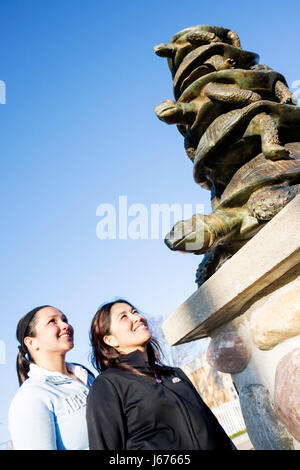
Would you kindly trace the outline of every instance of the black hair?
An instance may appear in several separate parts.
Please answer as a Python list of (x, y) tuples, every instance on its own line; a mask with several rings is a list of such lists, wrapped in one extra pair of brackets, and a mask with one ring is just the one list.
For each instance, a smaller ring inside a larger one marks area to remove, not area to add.
[(52, 307), (49, 305), (43, 305), (33, 309), (20, 319), (17, 326), (16, 335), (19, 342), (20, 343), (18, 347), (19, 349), (16, 362), (16, 366), (19, 383), (20, 387), (26, 379), (27, 381), (30, 364), (33, 360), (30, 355), (28, 350), (23, 340), (28, 336), (33, 338), (36, 334), (35, 328), (36, 324), (36, 316), (37, 312), (46, 307)]

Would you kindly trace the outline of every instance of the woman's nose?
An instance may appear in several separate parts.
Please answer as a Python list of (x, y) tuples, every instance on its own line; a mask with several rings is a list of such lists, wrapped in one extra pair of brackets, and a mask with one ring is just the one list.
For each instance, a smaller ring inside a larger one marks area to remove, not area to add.
[(131, 317), (133, 322), (135, 323), (140, 321), (142, 317), (140, 314), (136, 313), (131, 313)]
[(60, 324), (60, 328), (63, 330), (67, 330), (71, 327), (70, 326), (67, 321), (68, 320), (61, 320)]

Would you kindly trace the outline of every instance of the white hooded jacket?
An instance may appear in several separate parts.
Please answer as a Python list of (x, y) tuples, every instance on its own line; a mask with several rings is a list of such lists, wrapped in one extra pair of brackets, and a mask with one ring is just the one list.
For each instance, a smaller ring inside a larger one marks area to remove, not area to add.
[(94, 378), (83, 366), (67, 363), (68, 370), (78, 377), (80, 381), (58, 372), (52, 372), (34, 364), (30, 365), (29, 377), (21, 386), (13, 399), (9, 409), (8, 424), (14, 450), (83, 450), (88, 449), (88, 440), (86, 420), (86, 401), (89, 390)]

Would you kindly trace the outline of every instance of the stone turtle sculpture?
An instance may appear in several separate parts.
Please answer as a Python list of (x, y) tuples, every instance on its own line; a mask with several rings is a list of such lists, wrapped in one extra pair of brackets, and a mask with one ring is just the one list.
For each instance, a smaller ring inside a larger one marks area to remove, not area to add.
[(199, 25), (182, 30), (174, 36), (168, 44), (160, 44), (154, 48), (157, 55), (167, 58), (173, 81), (174, 100), (166, 100), (155, 108), (156, 115), (167, 124), (175, 124), (183, 136), (186, 152), (193, 163), (193, 175), (196, 183), (211, 191), (212, 213), (208, 215), (196, 214), (189, 220), (179, 221), (165, 238), (166, 245), (172, 250), (205, 255), (198, 269), (196, 282), (200, 285), (282, 208), (299, 193), (300, 177), (300, 149), (299, 145), (300, 125), (300, 111), (283, 75), (264, 65), (258, 64), (259, 56), (255, 53), (243, 50), (236, 32), (222, 27)]

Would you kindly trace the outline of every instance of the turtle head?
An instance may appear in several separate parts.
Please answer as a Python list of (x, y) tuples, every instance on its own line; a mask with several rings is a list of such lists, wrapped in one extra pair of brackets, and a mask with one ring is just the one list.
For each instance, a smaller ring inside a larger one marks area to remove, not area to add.
[(172, 58), (174, 47), (173, 45), (169, 45), (162, 43), (159, 44), (153, 47), (153, 49), (156, 55), (157, 55), (160, 57)]
[(205, 216), (201, 214), (195, 214), (189, 219), (177, 222), (172, 229), (166, 236), (164, 241), (168, 247), (173, 251), (178, 251), (186, 253), (202, 254), (206, 252), (210, 245), (211, 238), (211, 234), (205, 222)]
[(183, 110), (179, 103), (175, 103), (174, 101), (170, 100), (165, 100), (160, 104), (155, 107), (155, 112), (158, 118), (168, 124), (173, 124), (178, 122), (179, 118), (183, 113)]

